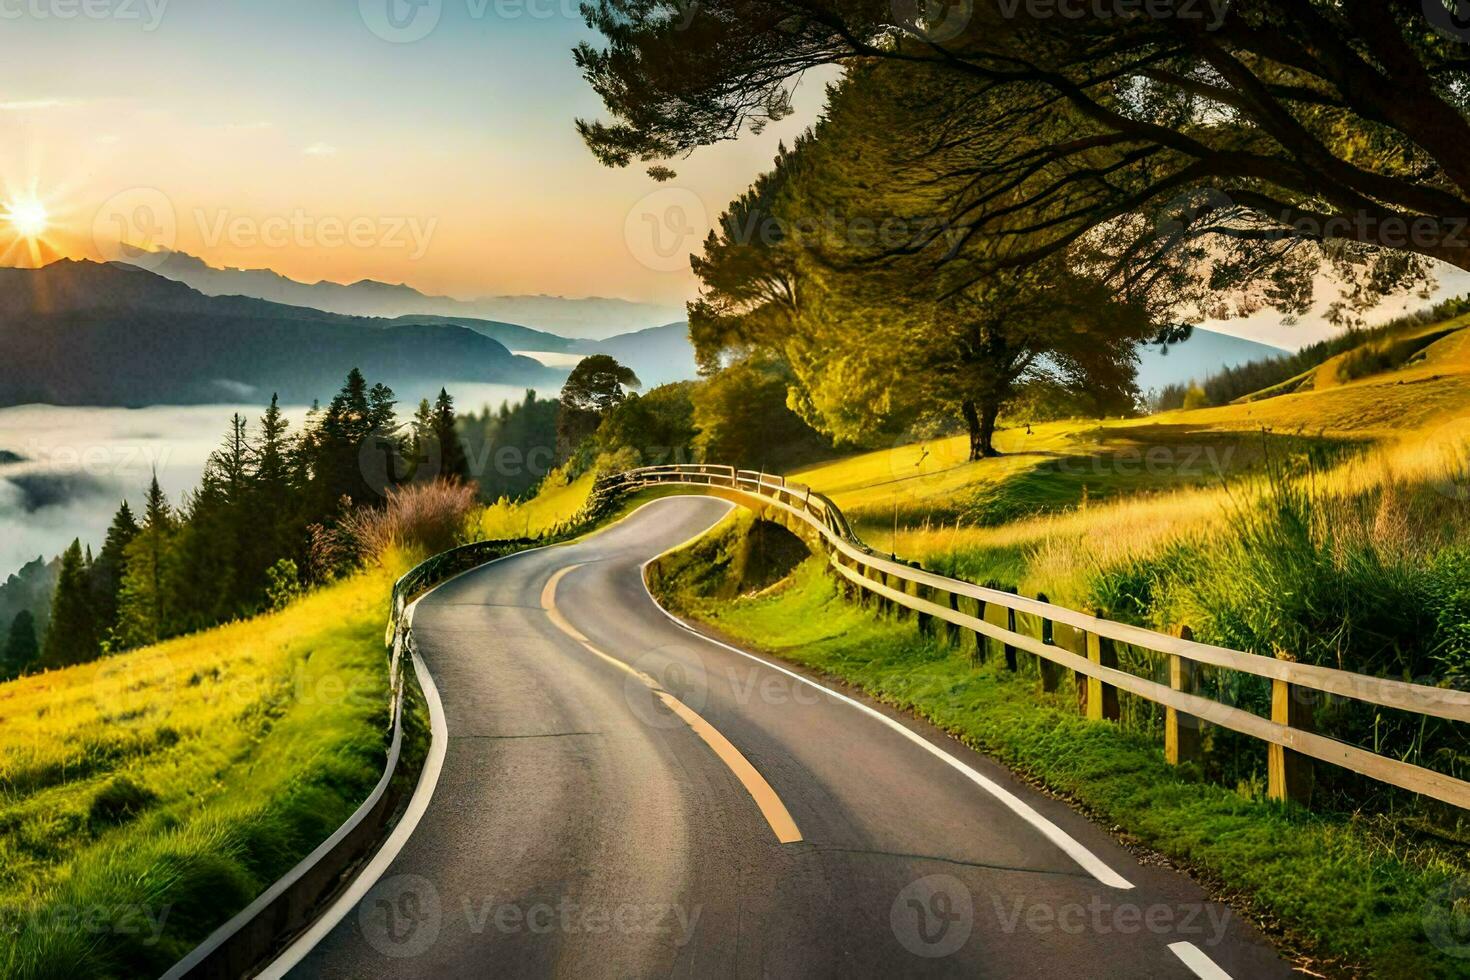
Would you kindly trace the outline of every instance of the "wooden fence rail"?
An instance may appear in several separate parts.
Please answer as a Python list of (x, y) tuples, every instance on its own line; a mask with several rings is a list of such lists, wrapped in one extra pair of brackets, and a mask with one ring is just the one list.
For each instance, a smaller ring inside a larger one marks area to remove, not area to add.
[[(1369, 676), (1195, 642), (1186, 629), (1170, 635), (1111, 621), (1035, 599), (939, 575), (874, 552), (858, 539), (843, 513), (824, 495), (780, 477), (726, 466), (700, 464), (645, 467), (607, 478), (606, 487), (625, 489), (672, 483), (706, 489), (757, 511), (783, 513), (823, 547), (839, 579), (891, 606), (916, 612), (923, 627), (942, 622), (953, 642), (964, 629), (974, 633), (982, 657), (987, 638), (1004, 649), (1008, 666), (1014, 667), (1016, 650), (1038, 657), (1044, 688), (1061, 688), (1060, 671), (1072, 671), (1088, 718), (1117, 720), (1119, 690), (1164, 707), (1166, 759), (1175, 764), (1199, 757), (1199, 722), (1206, 722), (1258, 739), (1268, 746), (1268, 794), (1277, 799), (1301, 799), (1310, 789), (1310, 759), (1334, 764), (1371, 779), (1470, 810), (1470, 783), (1311, 731), (1311, 704), (1316, 692), (1456, 722), (1470, 721), (1470, 692)], [(1270, 680), (1272, 710), (1269, 718), (1195, 694), (1195, 673), (1199, 666), (1225, 668)], [(1125, 644), (1166, 657), (1168, 683), (1143, 678), (1118, 667), (1116, 644)], [(1037, 636), (1017, 630), (1017, 615), (1040, 624)], [(1059, 624), (1071, 632), (1065, 642), (1051, 642)], [(977, 616), (962, 610), (962, 600), (979, 611)]]

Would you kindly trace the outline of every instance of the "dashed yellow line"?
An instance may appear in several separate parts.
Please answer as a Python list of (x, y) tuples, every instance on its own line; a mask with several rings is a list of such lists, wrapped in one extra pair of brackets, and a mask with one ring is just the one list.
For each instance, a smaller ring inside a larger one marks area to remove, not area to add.
[(742, 784), (765, 818), (780, 843), (791, 843), (803, 840), (800, 831), (783, 802), (760, 773), (736, 747), (705, 719), (659, 685), (655, 678), (598, 649), (560, 613), (555, 604), (556, 587), (566, 575), (586, 563), (579, 563), (559, 569), (548, 581), (541, 594), (541, 603), (552, 623), (594, 655), (639, 679), (677, 716), (687, 724), (714, 752)]

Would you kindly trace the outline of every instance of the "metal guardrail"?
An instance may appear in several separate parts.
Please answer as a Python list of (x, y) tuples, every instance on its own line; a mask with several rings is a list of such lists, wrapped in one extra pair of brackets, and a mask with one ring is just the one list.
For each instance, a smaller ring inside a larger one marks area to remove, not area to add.
[(390, 792), (403, 748), (403, 665), (413, 651), (413, 636), (404, 614), (412, 598), (462, 572), (540, 543), (529, 539), (477, 542), (432, 556), (400, 577), (393, 586), (385, 641), (389, 651), (391, 741), (382, 776), (367, 800), (325, 841), (241, 911), (227, 921), (163, 975), (164, 980), (232, 978), (248, 975), (275, 951), (282, 937), (293, 935), (313, 921), (320, 905), (339, 889), (343, 875), (377, 845), (398, 802), (398, 793)]
[[(1470, 692), (1381, 678), (1238, 651), (1193, 641), (1186, 630), (1174, 636), (1107, 620), (1059, 606), (929, 572), (875, 552), (859, 540), (839, 508), (826, 496), (779, 476), (718, 465), (668, 465), (639, 468), (610, 479), (607, 486), (624, 491), (671, 483), (707, 489), (754, 509), (775, 509), (816, 535), (840, 579), (889, 603), (1001, 643), (1008, 651), (1021, 650), (1040, 658), (1043, 688), (1056, 690), (1066, 670), (1073, 673), (1089, 718), (1118, 718), (1117, 691), (1125, 691), (1165, 708), (1165, 755), (1173, 764), (1199, 757), (1199, 722), (1207, 722), (1258, 739), (1268, 745), (1268, 793), (1279, 799), (1303, 798), (1310, 791), (1310, 759), (1344, 767), (1365, 777), (1470, 810), (1470, 782), (1371, 751), (1312, 731), (1310, 704), (1322, 693), (1455, 722), (1470, 722)], [(1194, 672), (1200, 666), (1228, 669), (1270, 680), (1273, 711), (1270, 718), (1193, 693)], [(1168, 657), (1168, 685), (1119, 669), (1114, 644), (1122, 643)], [(1032, 616), (1041, 623), (1041, 639), (1016, 630), (1016, 615)], [(961, 599), (976, 606), (976, 615), (961, 610)], [(1057, 624), (1072, 635), (1054, 640)]]

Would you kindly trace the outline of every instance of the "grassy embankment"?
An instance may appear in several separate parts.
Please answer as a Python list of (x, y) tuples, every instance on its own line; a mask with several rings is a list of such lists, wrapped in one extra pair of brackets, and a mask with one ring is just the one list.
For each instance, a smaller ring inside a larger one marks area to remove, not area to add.
[(730, 581), (749, 549), (739, 541), (753, 522), (739, 511), (719, 531), (667, 558), (654, 573), (664, 603), (735, 640), (858, 686), (883, 701), (921, 715), (1052, 791), (1062, 794), (1129, 841), (1167, 856), (1190, 870), (1215, 893), (1262, 924), (1298, 962), (1319, 975), (1367, 971), (1385, 977), (1463, 976), (1463, 910), (1457, 915), (1445, 892), (1470, 865), (1396, 824), (1368, 817), (1310, 813), (1212, 783), (1196, 769), (1165, 766), (1156, 740), (1146, 733), (1082, 718), (1070, 698), (1039, 694), (1035, 678), (1003, 671), (994, 657), (981, 665), (917, 631), (912, 620), (901, 621), (843, 598), (820, 560), (808, 560), (775, 586)]
[(384, 614), (393, 573), (380, 567), (310, 594), (285, 610), (91, 663), (0, 684), (0, 974), (8, 977), (133, 976), (160, 973), (332, 833), (366, 797), (382, 774), (388, 741), (389, 695), (383, 643)]

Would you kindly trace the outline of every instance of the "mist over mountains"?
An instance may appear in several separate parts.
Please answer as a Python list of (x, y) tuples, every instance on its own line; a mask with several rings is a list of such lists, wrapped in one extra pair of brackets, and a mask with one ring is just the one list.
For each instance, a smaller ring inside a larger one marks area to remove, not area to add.
[(352, 366), (407, 395), (458, 382), (556, 387), (565, 375), (533, 359), (512, 354), (503, 343), (461, 325), (424, 323), (394, 324), (236, 296), (208, 297), (182, 284), (132, 267), (64, 260), (37, 270), (0, 268), (0, 405), (28, 404), (138, 406), (153, 404), (264, 403), (275, 392), (288, 404), (329, 397)]
[(351, 316), (393, 318), (416, 315), (497, 320), (530, 325), (566, 338), (601, 339), (683, 319), (684, 310), (676, 307), (597, 297), (574, 299), (544, 295), (483, 297), (469, 301), (425, 294), (411, 287), (368, 280), (347, 284), (324, 281), (309, 283), (293, 280), (272, 270), (217, 268), (185, 252), (154, 253), (146, 263), (147, 268), (168, 279), (181, 282), (208, 296), (240, 295)]

